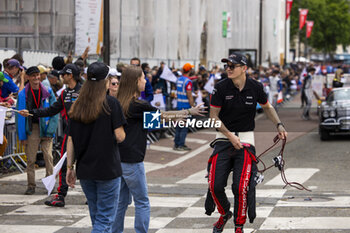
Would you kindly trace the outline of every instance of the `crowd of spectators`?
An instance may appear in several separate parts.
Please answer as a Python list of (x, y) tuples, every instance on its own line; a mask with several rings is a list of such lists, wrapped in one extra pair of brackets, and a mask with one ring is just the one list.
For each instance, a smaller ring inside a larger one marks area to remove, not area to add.
[[(280, 96), (284, 101), (288, 100), (301, 89), (304, 77), (306, 76), (306, 68), (311, 66), (316, 69), (316, 74), (324, 74), (335, 73), (336, 77), (350, 72), (349, 65), (336, 63), (323, 65), (317, 64), (291, 63), (286, 66), (272, 65), (268, 67), (248, 68), (247, 73), (248, 77), (255, 79), (263, 84), (265, 89), (269, 96), (269, 100), (276, 108), (281, 101)], [(171, 110), (176, 109), (176, 83), (168, 81), (161, 77), (164, 70), (169, 68), (173, 75), (178, 78), (183, 75), (183, 67), (175, 67), (174, 64), (168, 67), (165, 62), (161, 62), (158, 66), (151, 67), (148, 63), (144, 63), (137, 57), (131, 59), (129, 64), (123, 63), (118, 63), (115, 68), (111, 68), (110, 73), (110, 78), (109, 91), (112, 95), (116, 96), (121, 75), (127, 66), (134, 65), (141, 66), (146, 78), (146, 86), (145, 91), (141, 94), (141, 98), (149, 102), (156, 107), (160, 107), (159, 98), (155, 99), (154, 96), (161, 94), (165, 105), (164, 110)], [(17, 96), (20, 91), (23, 90), (28, 82), (28, 77), (24, 61), (19, 53), (10, 58), (6, 58), (0, 65), (0, 96), (0, 105), (8, 108), (15, 107)], [(58, 56), (53, 59), (51, 65), (38, 64), (41, 84), (48, 89), (50, 88), (58, 99), (64, 87), (62, 76), (60, 72), (66, 64), (72, 63), (80, 70), (80, 78), (79, 82), (83, 83), (86, 78), (87, 67), (89, 63), (88, 56), (88, 48), (78, 59), (74, 60), (70, 53), (66, 57)], [(211, 93), (214, 87), (215, 83), (227, 78), (225, 67), (217, 65), (210, 67), (201, 65), (190, 70), (188, 77), (192, 82), (192, 90), (194, 99), (196, 104), (204, 103), (208, 107)], [(12, 117), (10, 111), (7, 117)], [(1, 166), (5, 163), (2, 159)]]

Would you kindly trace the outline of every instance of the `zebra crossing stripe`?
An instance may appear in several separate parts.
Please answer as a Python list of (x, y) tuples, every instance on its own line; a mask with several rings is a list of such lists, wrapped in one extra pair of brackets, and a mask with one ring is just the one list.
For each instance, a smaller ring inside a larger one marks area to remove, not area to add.
[[(285, 170), (285, 174), (288, 181), (297, 182), (301, 184), (305, 183), (308, 179), (309, 179), (316, 173), (320, 171), (319, 169), (313, 168), (289, 168)], [(280, 174), (276, 176), (271, 180), (269, 181), (264, 185), (284, 186), (285, 185), (281, 178)]]
[(333, 230), (338, 229), (350, 229), (350, 217), (268, 217), (261, 226), (259, 230), (289, 230), (310, 229), (308, 230), (315, 229), (329, 229)]

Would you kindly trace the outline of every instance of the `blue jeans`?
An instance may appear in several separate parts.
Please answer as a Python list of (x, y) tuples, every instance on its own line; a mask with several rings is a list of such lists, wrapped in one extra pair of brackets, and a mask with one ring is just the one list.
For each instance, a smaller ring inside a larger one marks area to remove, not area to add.
[(80, 183), (87, 199), (88, 203), (89, 210), (92, 223), (92, 233), (112, 233), (112, 225), (115, 219), (119, 197), (119, 193), (120, 187), (121, 177), (109, 180), (87, 180), (81, 179)]
[(176, 147), (184, 146), (185, 144), (185, 140), (188, 132), (188, 128), (184, 127), (183, 128), (178, 126), (176, 128), (175, 136), (174, 140), (175, 146)]
[(124, 222), (125, 214), (129, 204), (131, 204), (131, 198), (132, 196), (135, 204), (135, 215), (134, 228), (136, 233), (147, 233), (148, 231), (150, 219), (150, 205), (148, 197), (148, 191), (146, 178), (144, 166), (143, 161), (139, 163), (121, 163), (123, 172), (121, 183), (120, 193), (117, 213), (116, 218), (113, 225), (113, 233), (122, 233), (124, 229)]

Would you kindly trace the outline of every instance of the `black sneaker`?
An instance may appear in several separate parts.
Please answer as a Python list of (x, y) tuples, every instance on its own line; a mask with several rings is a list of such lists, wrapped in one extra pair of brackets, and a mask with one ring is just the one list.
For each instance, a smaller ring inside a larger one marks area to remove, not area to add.
[(60, 195), (56, 194), (58, 195), (54, 195), (52, 199), (50, 200), (45, 201), (45, 205), (56, 207), (64, 207), (65, 205), (64, 196)]
[(24, 194), (27, 195), (33, 195), (35, 192), (35, 187), (28, 187)]
[(192, 150), (192, 149), (185, 145), (180, 148), (183, 150), (188, 151)]
[(243, 228), (243, 226), (236, 226), (235, 229), (235, 233), (244, 233)]
[(230, 210), (226, 215), (222, 216), (222, 214), (219, 219), (214, 225), (213, 229), (213, 233), (219, 233), (223, 232), (224, 227), (227, 222), (231, 217), (232, 219), (232, 213)]

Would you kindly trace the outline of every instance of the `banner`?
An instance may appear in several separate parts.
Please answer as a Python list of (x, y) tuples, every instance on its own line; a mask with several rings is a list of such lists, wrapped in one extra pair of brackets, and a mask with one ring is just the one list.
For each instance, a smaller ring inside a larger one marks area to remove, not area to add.
[(225, 38), (231, 38), (232, 34), (231, 33), (231, 29), (232, 21), (231, 12), (227, 12), (225, 10), (222, 14), (222, 37)]
[(301, 30), (305, 24), (308, 12), (308, 9), (299, 9), (299, 30)]
[(306, 36), (308, 39), (311, 35), (312, 29), (313, 29), (314, 21), (306, 21)]
[(90, 48), (90, 54), (99, 54), (103, 41), (103, 0), (75, 0), (75, 22), (76, 28), (75, 35), (75, 52), (78, 56), (82, 54), (87, 46), (91, 47)]
[(286, 19), (287, 21), (289, 17), (292, 9), (292, 6), (293, 0), (286, 0)]

